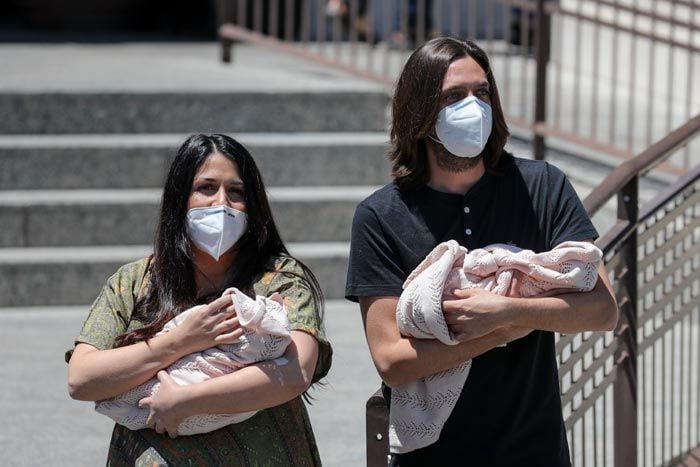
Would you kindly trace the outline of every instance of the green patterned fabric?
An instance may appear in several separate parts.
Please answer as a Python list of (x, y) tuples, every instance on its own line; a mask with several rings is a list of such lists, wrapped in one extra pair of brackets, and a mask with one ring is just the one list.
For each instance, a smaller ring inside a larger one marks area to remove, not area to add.
[[(288, 403), (260, 411), (251, 419), (205, 434), (179, 437), (173, 440), (150, 429), (132, 431), (120, 425), (115, 425), (110, 445), (107, 466), (167, 466), (191, 465), (202, 466), (299, 466), (322, 465), (305, 406), (301, 398), (297, 397)], [(122, 266), (108, 281), (95, 301), (76, 341), (92, 345), (101, 350), (112, 348), (115, 337), (127, 331), (144, 325), (130, 317), (146, 277), (148, 258)], [(298, 263), (290, 257), (280, 257), (274, 261), (272, 272), (265, 272), (253, 285), (251, 295), (269, 296), (276, 291), (282, 296), (292, 329), (304, 331), (314, 336), (319, 344), (319, 356), (313, 380), (318, 381), (328, 373), (332, 356), (331, 346), (326, 339), (322, 323), (318, 319), (311, 290)], [(72, 351), (66, 353), (67, 361)]]

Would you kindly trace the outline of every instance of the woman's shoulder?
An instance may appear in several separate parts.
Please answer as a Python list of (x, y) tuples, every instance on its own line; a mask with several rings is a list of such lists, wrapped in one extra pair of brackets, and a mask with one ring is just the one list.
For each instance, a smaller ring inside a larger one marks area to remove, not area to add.
[(300, 279), (306, 282), (306, 277), (303, 269), (299, 261), (292, 257), (287, 255), (279, 255), (271, 258), (265, 265), (264, 270), (258, 280), (254, 282), (254, 287), (256, 294), (266, 295), (278, 289), (291, 286), (293, 282), (298, 282)]
[(143, 284), (146, 278), (151, 260), (151, 257), (145, 257), (123, 265), (107, 280), (107, 285), (112, 288), (120, 291), (129, 290), (133, 292), (137, 295)]
[(268, 264), (272, 266), (272, 271), (280, 273), (286, 273), (303, 274), (303, 270), (299, 261), (292, 257), (287, 255), (281, 255), (272, 258)]

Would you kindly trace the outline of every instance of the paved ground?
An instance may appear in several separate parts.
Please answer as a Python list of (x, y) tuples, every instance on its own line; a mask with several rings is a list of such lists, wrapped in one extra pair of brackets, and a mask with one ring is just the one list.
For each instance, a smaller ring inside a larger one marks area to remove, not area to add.
[[(99, 465), (104, 462), (112, 424), (109, 419), (93, 411), (91, 403), (73, 401), (68, 397), (66, 385), (67, 366), (63, 360), (64, 351), (69, 348), (85, 317), (87, 308), (42, 309), (4, 310), (0, 315), (0, 352), (5, 360), (3, 376), (0, 380), (0, 412), (3, 427), (0, 431), (0, 450), (3, 454), (0, 464), (17, 467), (47, 465), (85, 467)], [(364, 405), (367, 398), (380, 384), (369, 357), (357, 307), (349, 302), (330, 302), (326, 314), (327, 331), (335, 350), (334, 363), (325, 387), (311, 393), (317, 399), (309, 408), (324, 464), (330, 466), (362, 465), (364, 461)]]
[(271, 51), (244, 45), (236, 46), (233, 64), (227, 65), (218, 60), (218, 46), (214, 43), (126, 43), (118, 44), (0, 44), (0, 63), (12, 64), (0, 72), (0, 92), (98, 92), (105, 91), (138, 92), (178, 92), (266, 91), (273, 92), (277, 90), (314, 92), (341, 91), (358, 91), (382, 88), (377, 85), (332, 70)]

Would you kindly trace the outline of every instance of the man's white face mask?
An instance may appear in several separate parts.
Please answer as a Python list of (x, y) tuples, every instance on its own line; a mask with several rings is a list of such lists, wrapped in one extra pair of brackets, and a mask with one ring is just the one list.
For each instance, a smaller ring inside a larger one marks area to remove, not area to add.
[(226, 206), (212, 206), (214, 207), (194, 208), (189, 210), (187, 214), (187, 222), (189, 237), (196, 247), (205, 252), (217, 261), (227, 251), (232, 248), (245, 232), (247, 225), (247, 217), (245, 213)]
[(438, 115), (435, 128), (438, 139), (436, 141), (442, 144), (449, 152), (458, 157), (471, 158), (478, 156), (484, 150), (492, 129), (492, 110), (489, 104), (473, 96), (470, 96), (464, 99), (443, 108)]

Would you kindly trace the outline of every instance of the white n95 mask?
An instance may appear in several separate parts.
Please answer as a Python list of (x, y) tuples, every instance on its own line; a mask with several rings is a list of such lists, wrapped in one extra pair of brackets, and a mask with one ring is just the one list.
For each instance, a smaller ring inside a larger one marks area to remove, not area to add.
[(245, 232), (247, 225), (247, 217), (245, 213), (226, 206), (218, 206), (190, 209), (187, 214), (187, 222), (189, 237), (196, 247), (205, 252), (217, 261), (227, 251), (232, 248)]
[(438, 140), (449, 152), (458, 157), (471, 158), (478, 156), (484, 150), (492, 129), (492, 110), (489, 104), (473, 96), (469, 97), (447, 106), (439, 112), (435, 127)]

